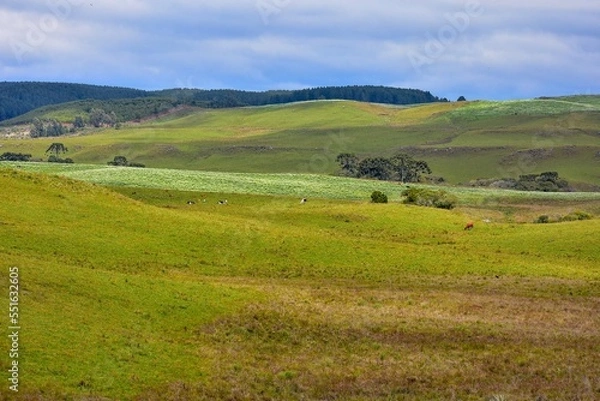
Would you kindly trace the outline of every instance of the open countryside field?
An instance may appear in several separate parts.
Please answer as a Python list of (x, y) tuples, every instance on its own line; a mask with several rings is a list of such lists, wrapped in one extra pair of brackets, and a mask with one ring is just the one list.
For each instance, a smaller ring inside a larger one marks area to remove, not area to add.
[[(151, 120), (123, 123), (120, 128), (92, 129), (58, 138), (0, 138), (0, 152), (31, 153), (35, 159), (46, 159), (45, 151), (53, 141), (63, 143), (76, 164), (0, 162), (0, 230), (1, 286), (9, 287), (9, 267), (18, 267), (20, 289), (19, 400), (502, 400), (600, 400), (600, 218), (600, 192), (543, 193), (456, 186), (474, 179), (554, 171), (584, 190), (600, 186), (600, 96), (577, 96), (507, 102), (476, 101), (400, 107), (345, 101), (325, 101), (230, 109), (180, 109)], [(338, 177), (337, 154), (350, 151), (360, 156), (389, 156), (400, 150), (425, 160), (446, 185), (407, 184), (411, 187), (441, 189), (457, 197), (457, 208), (444, 210), (402, 204), (405, 184)], [(106, 166), (117, 154), (147, 165), (147, 169)], [(67, 122), (81, 110), (49, 106), (48, 113)], [(376, 189), (389, 195), (389, 204), (371, 204), (369, 195)], [(6, 381), (0, 392), (0, 399), (15, 399)], [(592, 219), (553, 222), (572, 215), (584, 215)], [(2, 357), (0, 368), (8, 374), (11, 360)], [(533, 224), (544, 215), (553, 223)]]
[(443, 190), (457, 197), (459, 210), (463, 211), (467, 219), (492, 219), (502, 221), (530, 222), (542, 214), (566, 215), (575, 211), (584, 211), (594, 215), (600, 214), (600, 193), (592, 192), (573, 192), (566, 193), (511, 191), (507, 190), (473, 187), (436, 186), (418, 184), (402, 185), (400, 183), (312, 174), (271, 174), (208, 172), (192, 170), (115, 167), (90, 164), (79, 164), (0, 162), (0, 166), (15, 168), (25, 171), (56, 174), (105, 186), (114, 187), (149, 188), (190, 192), (190, 197), (195, 201), (204, 194), (210, 193), (268, 195), (365, 201), (370, 199), (370, 194), (374, 191), (381, 191), (387, 194), (391, 202), (403, 201), (402, 191), (410, 187), (418, 187)]
[[(465, 183), (478, 178), (518, 177), (519, 175), (554, 170), (570, 182), (584, 189), (600, 186), (598, 167), (600, 160), (600, 109), (598, 96), (573, 97), (500, 102), (483, 101), (429, 104), (410, 107), (398, 107), (347, 101), (320, 101), (271, 106), (228, 109), (190, 109), (157, 119), (138, 123), (124, 123), (119, 130), (111, 129), (92, 130), (85, 133), (59, 138), (69, 149), (68, 155), (78, 163), (104, 164), (119, 154), (150, 167), (230, 172), (331, 174), (339, 170), (335, 158), (339, 153), (350, 152), (362, 156), (389, 156), (399, 151), (407, 152), (428, 162), (435, 175), (443, 177), (451, 184)], [(56, 138), (24, 139), (0, 139), (3, 151), (30, 153), (35, 158), (45, 158), (44, 152)]]
[[(3, 191), (0, 213), (0, 256), (5, 267), (18, 266), (21, 286), (21, 398), (33, 400), (84, 399), (138, 400), (215, 399), (240, 400), (421, 400), (425, 399), (594, 400), (600, 397), (600, 372), (597, 349), (600, 338), (600, 256), (599, 219), (549, 224), (518, 224), (505, 220), (487, 223), (477, 220), (473, 231), (463, 230), (466, 219), (507, 206), (528, 204), (524, 198), (483, 196), (481, 190), (464, 190), (461, 207), (450, 211), (404, 205), (400, 203), (372, 204), (360, 192), (384, 183), (327, 177), (333, 187), (322, 186), (314, 176), (254, 175), (221, 174), (222, 181), (208, 173), (143, 169), (114, 169), (96, 166), (23, 164), (21, 168), (2, 164), (0, 179)], [(532, 202), (554, 208), (566, 202), (572, 207), (598, 202), (593, 194), (541, 194)], [(272, 188), (292, 188), (292, 181), (317, 191), (302, 205), (298, 193), (278, 194)], [(362, 190), (334, 196), (355, 184)], [(230, 199), (228, 206), (216, 204), (222, 198)], [(8, 274), (3, 274), (2, 285), (8, 288)], [(0, 393), (8, 399), (10, 391), (4, 386)], [(2, 370), (7, 371), (9, 361), (2, 359)]]

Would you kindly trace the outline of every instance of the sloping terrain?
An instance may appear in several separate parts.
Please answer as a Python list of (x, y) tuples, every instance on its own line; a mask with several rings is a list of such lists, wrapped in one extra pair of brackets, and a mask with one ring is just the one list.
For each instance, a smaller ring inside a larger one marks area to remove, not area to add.
[[(21, 323), (20, 350), (21, 394), (35, 400), (79, 399), (101, 397), (117, 400), (218, 399), (346, 399), (350, 400), (459, 398), (472, 401), (499, 394), (511, 399), (547, 398), (592, 400), (600, 394), (600, 374), (595, 353), (599, 339), (600, 279), (598, 237), (600, 219), (543, 225), (525, 224), (477, 223), (474, 230), (464, 231), (465, 216), (459, 211), (444, 211), (392, 203), (384, 205), (321, 198), (300, 205), (298, 198), (121, 187), (118, 192), (67, 178), (0, 168), (2, 199), (0, 210), (0, 257), (5, 268), (19, 267)], [(5, 358), (1, 363), (5, 373), (11, 362)], [(8, 274), (3, 274), (2, 285), (8, 288)], [(228, 205), (218, 205), (218, 199), (229, 199)], [(10, 391), (4, 387), (0, 392), (8, 398)]]
[[(139, 124), (124, 124), (118, 130), (107, 128), (59, 138), (69, 149), (68, 156), (79, 163), (95, 163), (104, 164), (119, 155), (151, 167), (237, 172), (334, 174), (340, 169), (335, 160), (339, 153), (351, 152), (361, 157), (376, 156), (390, 156), (397, 152), (405, 152), (427, 161), (436, 176), (441, 176), (450, 184), (465, 183), (480, 178), (516, 178), (520, 175), (554, 171), (580, 189), (597, 188), (600, 184), (600, 108), (597, 95), (507, 102), (467, 102), (430, 104), (410, 107), (396, 107), (366, 103), (342, 101), (307, 102), (285, 105), (212, 110), (198, 109)], [(44, 151), (58, 138), (39, 138), (34, 141), (13, 139), (0, 139), (1, 150), (33, 154), (33, 158), (45, 158)]]

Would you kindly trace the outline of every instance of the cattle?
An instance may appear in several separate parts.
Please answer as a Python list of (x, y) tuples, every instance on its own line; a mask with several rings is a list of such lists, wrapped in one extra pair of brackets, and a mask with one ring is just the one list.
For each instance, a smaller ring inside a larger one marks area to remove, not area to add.
[(219, 199), (218, 204), (223, 205), (228, 205), (228, 201), (226, 199), (224, 200), (220, 200)]
[(464, 230), (470, 230), (474, 228), (474, 223), (472, 222), (468, 222), (465, 227)]
[(187, 203), (189, 205), (193, 205), (196, 203), (194, 201), (190, 200), (188, 200)]
[(303, 204), (307, 202), (307, 198), (302, 198), (300, 202), (300, 204)]

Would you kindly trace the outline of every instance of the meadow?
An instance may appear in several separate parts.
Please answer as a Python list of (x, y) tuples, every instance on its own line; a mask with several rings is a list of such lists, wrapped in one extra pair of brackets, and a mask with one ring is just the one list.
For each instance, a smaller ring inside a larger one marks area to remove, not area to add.
[[(187, 109), (158, 119), (60, 137), (76, 164), (0, 162), (0, 285), (9, 290), (9, 268), (19, 268), (19, 394), (8, 389), (10, 340), (5, 336), (0, 400), (152, 400), (419, 400), (592, 401), (600, 398), (600, 218), (600, 192), (549, 193), (513, 191), (452, 185), (472, 179), (552, 170), (587, 189), (600, 184), (597, 168), (599, 103), (597, 95), (509, 102), (461, 102), (402, 107), (339, 101), (218, 110)], [(446, 210), (403, 204), (401, 183), (337, 177), (336, 154), (351, 151), (364, 156), (389, 154), (408, 149), (448, 179), (443, 186), (407, 185), (447, 191), (458, 198), (456, 209)], [(30, 153), (39, 160), (55, 138), (0, 138), (1, 151)], [(105, 164), (119, 154), (148, 168), (113, 167)], [(389, 195), (389, 204), (371, 204), (369, 195), (377, 189)], [(584, 215), (591, 219), (558, 222), (563, 216)], [(70, 118), (69, 110), (53, 107), (52, 115)], [(542, 214), (553, 223), (536, 224)]]
[[(30, 400), (85, 399), (144, 400), (205, 399), (254, 400), (339, 399), (356, 400), (485, 399), (495, 396), (510, 400), (567, 399), (594, 400), (600, 393), (600, 373), (597, 362), (600, 320), (599, 220), (543, 224), (476, 221), (475, 230), (463, 231), (465, 220), (474, 217), (475, 203), (450, 211), (404, 205), (399, 202), (375, 205), (362, 198), (328, 198), (326, 189), (303, 205), (295, 195), (259, 193), (273, 186), (250, 185), (254, 192), (212, 192), (207, 189), (116, 185), (114, 181), (90, 183), (64, 176), (0, 167), (0, 183), (4, 190), (0, 212), (0, 253), (5, 267), (18, 266), (21, 276), (21, 398)], [(121, 170), (73, 165), (71, 173), (107, 171), (114, 174)], [(223, 198), (230, 199), (227, 206), (216, 203)], [(8, 274), (2, 276), (3, 285), (8, 286)], [(12, 400), (5, 387), (0, 394)]]
[[(397, 152), (408, 152), (428, 162), (435, 176), (444, 177), (449, 184), (464, 184), (479, 178), (517, 177), (522, 174), (539, 173), (554, 168), (563, 177), (582, 190), (600, 186), (600, 177), (597, 173), (600, 145), (597, 128), (600, 121), (600, 108), (597, 96), (574, 97), (496, 102), (484, 101), (439, 103), (402, 107), (346, 101), (320, 101), (268, 106), (225, 109), (210, 109), (190, 108), (141, 122), (123, 122), (119, 128), (90, 129), (59, 139), (69, 150), (67, 156), (79, 163), (104, 164), (118, 155), (153, 168), (170, 168), (207, 171), (253, 173), (333, 174), (340, 169), (335, 159), (338, 154), (348, 152), (364, 157), (375, 156), (389, 156)], [(45, 151), (56, 138), (25, 139), (0, 138), (1, 150), (31, 154), (35, 160), (46, 159)], [(61, 116), (69, 122), (69, 105), (48, 115), (54, 117)]]

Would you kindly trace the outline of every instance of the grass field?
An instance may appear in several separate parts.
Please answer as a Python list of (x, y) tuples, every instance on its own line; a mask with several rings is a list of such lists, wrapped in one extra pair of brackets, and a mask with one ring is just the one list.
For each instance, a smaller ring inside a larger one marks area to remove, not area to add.
[[(218, 184), (228, 191), (174, 187), (178, 179), (167, 180), (168, 188), (149, 188), (159, 172), (139, 170), (140, 185), (108, 187), (22, 169), (0, 169), (0, 184), (4, 190), (0, 210), (0, 255), (3, 267), (2, 285), (8, 288), (8, 267), (19, 267), (21, 304), (21, 398), (37, 400), (80, 399), (159, 400), (187, 399), (272, 400), (407, 400), (440, 399), (480, 400), (495, 396), (510, 400), (595, 400), (600, 394), (600, 373), (596, 351), (600, 338), (599, 219), (551, 224), (484, 223), (478, 220), (473, 231), (463, 230), (466, 219), (475, 216), (482, 206), (479, 193), (465, 207), (450, 211), (407, 206), (397, 202), (378, 206), (353, 195), (329, 197), (327, 188), (303, 205), (297, 197), (269, 193), (276, 185), (311, 177), (266, 176), (265, 186), (253, 183), (236, 192), (234, 182)], [(59, 173), (66, 175), (110, 173), (101, 184), (119, 184), (106, 178), (122, 170), (73, 165)], [(566, 202), (573, 206), (596, 199), (546, 199), (548, 208)], [(196, 172), (187, 182), (214, 183), (209, 174)], [(504, 205), (527, 205), (529, 200), (509, 196)], [(243, 188), (244, 176), (231, 175)], [(2, 370), (7, 372), (9, 360), (2, 358)], [(222, 198), (230, 199), (227, 206), (216, 204)], [(8, 400), (9, 390), (3, 387), (0, 391)]]
[[(11, 339), (4, 340), (0, 400), (156, 401), (189, 400), (419, 400), (594, 401), (600, 398), (600, 192), (547, 193), (510, 191), (451, 185), (472, 179), (554, 171), (585, 189), (598, 185), (600, 96), (574, 96), (511, 102), (459, 102), (400, 107), (340, 101), (219, 110), (187, 109), (158, 119), (60, 137), (76, 164), (0, 162), (0, 284), (8, 294), (10, 268), (19, 268), (19, 394), (9, 389)], [(361, 156), (387, 155), (407, 150), (425, 161), (450, 184), (440, 187), (458, 198), (456, 209), (443, 210), (402, 204), (404, 185), (336, 176), (336, 154), (353, 151)], [(30, 153), (38, 159), (56, 138), (30, 139), (0, 138), (0, 152)], [(148, 168), (111, 167), (105, 163), (119, 154)], [(376, 189), (389, 195), (389, 204), (371, 204), (369, 195)], [(68, 116), (70, 110), (52, 107), (53, 117)], [(592, 219), (555, 222), (578, 213)], [(550, 224), (533, 224), (541, 216), (549, 216)], [(464, 230), (466, 222), (474, 222), (473, 230)]]
[[(70, 149), (68, 155), (78, 163), (104, 164), (119, 154), (149, 167), (228, 172), (316, 174), (333, 174), (339, 169), (335, 159), (339, 153), (352, 152), (362, 156), (388, 156), (399, 151), (408, 152), (421, 157), (429, 163), (435, 175), (445, 177), (450, 184), (464, 183), (477, 178), (496, 178), (554, 170), (574, 184), (583, 187), (600, 184), (598, 169), (600, 108), (597, 95), (559, 98), (496, 102), (483, 101), (429, 104), (407, 107), (400, 107), (344, 101), (321, 101), (272, 106), (225, 109), (193, 109), (140, 123), (123, 123), (120, 130), (110, 129), (93, 130), (59, 139)], [(45, 151), (56, 138), (25, 139), (3, 138), (0, 142), (3, 151), (30, 153), (37, 159), (46, 159)]]

